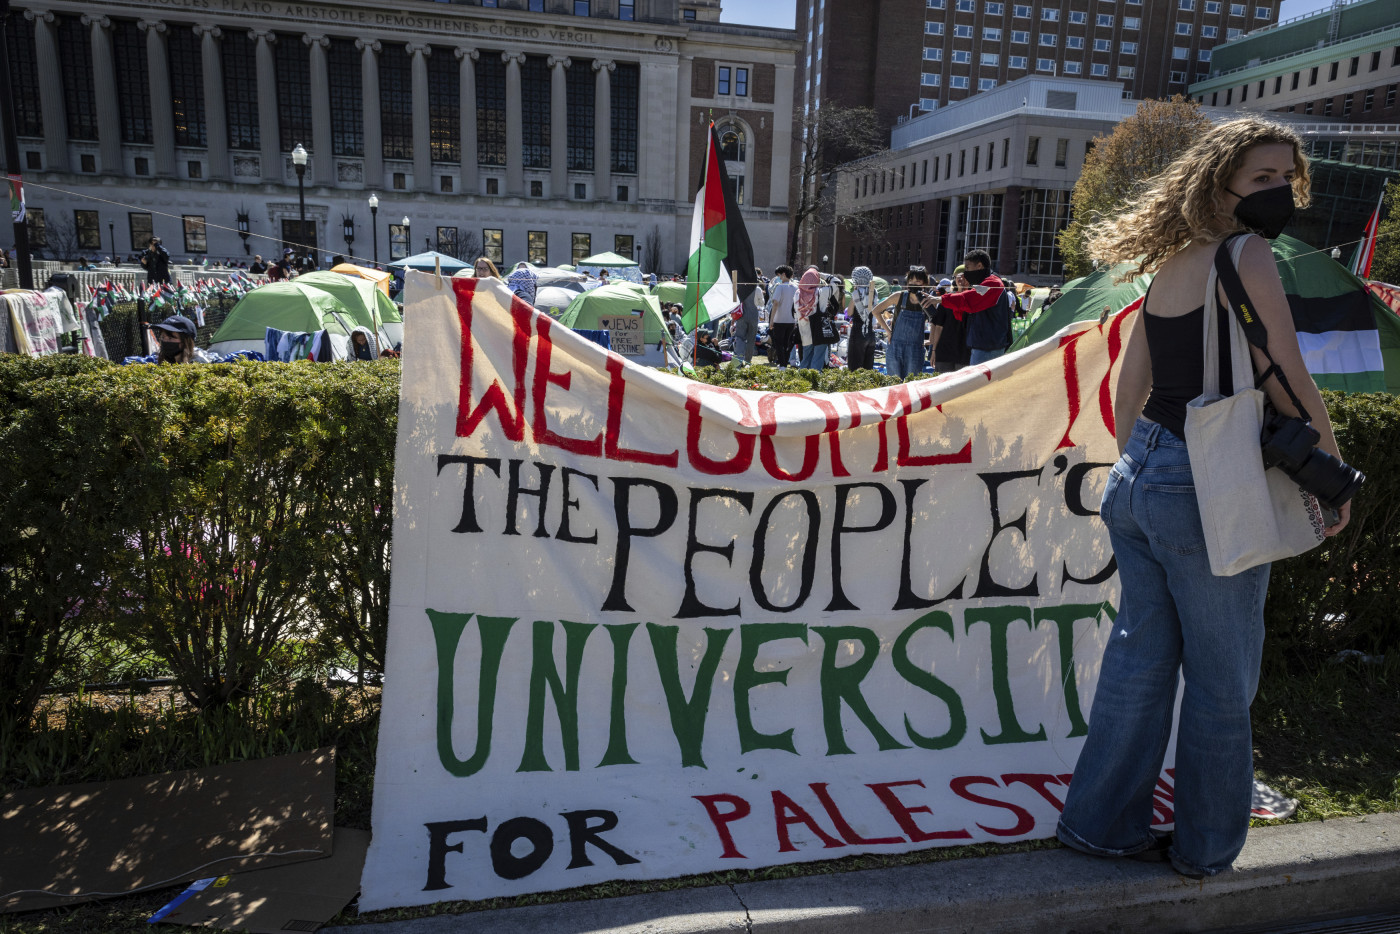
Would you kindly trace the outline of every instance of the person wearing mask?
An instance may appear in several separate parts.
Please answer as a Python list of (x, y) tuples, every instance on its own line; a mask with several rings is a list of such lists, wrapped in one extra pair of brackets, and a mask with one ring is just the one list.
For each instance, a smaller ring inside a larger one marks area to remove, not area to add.
[(877, 301), (873, 284), (873, 274), (869, 267), (861, 265), (855, 268), (851, 273), (852, 283), (850, 318), (847, 348), (847, 370), (874, 369), (874, 359), (878, 341), (877, 328), (884, 330), (884, 316), (875, 315), (874, 311)]
[[(927, 313), (936, 307), (936, 298), (929, 288), (930, 278), (924, 266), (911, 266), (906, 277), (906, 288), (892, 294), (875, 308), (889, 337), (886, 353), (886, 374), (901, 379), (911, 374), (922, 373), (925, 358), (924, 341)], [(884, 319), (884, 314), (893, 311), (893, 325)]]
[(984, 363), (1002, 356), (1010, 345), (1011, 327), (1011, 307), (1004, 283), (991, 270), (990, 256), (983, 249), (972, 249), (965, 255), (962, 274), (971, 288), (939, 298), (939, 307), (946, 308), (959, 321), (966, 320), (970, 364)]
[(801, 368), (819, 370), (825, 367), (827, 360), (826, 345), (815, 343), (819, 322), (815, 319), (823, 312), (820, 304), (821, 276), (815, 266), (808, 266), (799, 281), (796, 309), (797, 330), (801, 344), (800, 363)]
[[(956, 371), (968, 365), (971, 353), (966, 340), (966, 323), (940, 304), (930, 315), (931, 328), (930, 343), (930, 364), (937, 373), (947, 373)], [(952, 281), (944, 277), (939, 283), (935, 291), (939, 297), (949, 294), (953, 287)]]
[(768, 307), (770, 354), (770, 362), (779, 367), (788, 367), (794, 343), (796, 327), (795, 310), (798, 288), (792, 281), (793, 271), (790, 266), (780, 265), (775, 269), (778, 279), (771, 284)]
[[(1297, 205), (1308, 206), (1311, 180), (1303, 141), (1294, 129), (1253, 116), (1213, 126), (1147, 186), (1125, 212), (1099, 222), (1089, 231), (1088, 250), (1102, 267), (1128, 261), (1132, 275), (1154, 274), (1123, 351), (1113, 408), (1120, 459), (1108, 474), (1099, 514), (1108, 530), (1121, 581), (1121, 601), (1103, 657), (1084, 745), (1076, 764), (1056, 835), (1067, 846), (1096, 856), (1168, 860), (1179, 874), (1196, 880), (1228, 870), (1246, 842), (1253, 787), (1253, 750), (1249, 709), (1257, 686), (1265, 636), (1264, 607), (1270, 570), (1267, 563), (1227, 576), (1215, 576), (1210, 566), (1184, 426), (1188, 403), (1202, 393), (1205, 367), (1202, 334), (1210, 315), (1231, 313), (1220, 307), (1223, 288), (1203, 301), (1203, 289), (1221, 247), (1243, 233), (1246, 237), (1236, 268), (1253, 312), (1265, 328), (1274, 362), (1251, 346), (1254, 371), (1266, 376), (1261, 386), (1280, 415), (1298, 416), (1299, 410), (1274, 374), (1280, 371), (1311, 415), (1321, 451), (1340, 457), (1326, 408), (1302, 358), (1288, 301), (1268, 239), (1278, 237)], [(1174, 831), (1165, 837), (1152, 833), (1153, 797), (1176, 720)], [(1346, 527), (1351, 512), (1348, 502), (1331, 519), (1324, 533), (1331, 537)], [(1260, 440), (1243, 436), (1239, 443), (1258, 456)]]
[(197, 328), (194, 322), (186, 316), (176, 315), (152, 325), (151, 330), (158, 342), (159, 364), (167, 364), (208, 362), (211, 358), (203, 351), (196, 347)]
[(148, 242), (148, 246), (140, 261), (142, 266), (147, 270), (148, 284), (169, 284), (171, 280), (169, 268), (171, 258), (169, 252), (163, 247), (160, 236), (152, 236)]

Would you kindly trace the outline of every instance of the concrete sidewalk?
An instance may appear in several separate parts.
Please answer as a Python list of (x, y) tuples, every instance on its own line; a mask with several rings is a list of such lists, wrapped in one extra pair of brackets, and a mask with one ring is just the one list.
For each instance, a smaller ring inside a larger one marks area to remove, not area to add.
[(325, 929), (336, 934), (516, 934), (535, 931), (562, 934), (706, 934), (713, 932), (786, 932), (793, 934), (912, 934), (916, 932), (997, 932), (1034, 934), (1143, 931), (1159, 934), (1290, 924), (1310, 918), (1374, 913), (1400, 908), (1400, 813), (1254, 829), (1233, 872), (1198, 882), (1179, 877), (1168, 865), (1092, 858), (1066, 849), (653, 894)]

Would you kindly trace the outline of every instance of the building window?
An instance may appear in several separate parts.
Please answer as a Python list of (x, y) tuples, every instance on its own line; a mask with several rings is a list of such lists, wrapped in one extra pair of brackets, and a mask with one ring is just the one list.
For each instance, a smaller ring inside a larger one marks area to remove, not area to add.
[[(48, 247), (46, 220), (44, 209), (27, 207), (26, 212), (26, 220), (29, 240), (31, 247)], [(141, 248), (146, 248), (144, 242)]]
[(925, 22), (925, 33), (929, 35), (935, 35), (940, 36), (944, 35), (944, 24), (933, 22)]
[(970, 64), (972, 52), (963, 50), (954, 50), (952, 54), (952, 62), (958, 64)]
[(1038, 164), (1038, 159), (1039, 137), (1033, 136), (1028, 138), (1026, 164), (1034, 166)]
[(1006, 168), (1008, 164), (1008, 158), (1010, 146), (1010, 138), (1004, 138), (1003, 142), (1002, 151), (1001, 167)]
[(1000, 42), (1002, 38), (1002, 30), (999, 28), (984, 28), (982, 38), (984, 42)]
[(628, 0), (620, 0), (619, 5), (618, 19), (625, 21), (635, 21), (635, 2), (628, 2)]
[(543, 180), (530, 180), (529, 185), (529, 193), (531, 197), (543, 197)]
[(1189, 60), (1189, 56), (1190, 48), (1177, 46), (1173, 48), (1172, 55), (1172, 60)]
[(686, 22), (696, 22), (696, 9), (683, 9), (683, 20)]
[(979, 91), (984, 91), (994, 89), (997, 85), (996, 79), (992, 78), (978, 78), (978, 87)]
[[(1276, 95), (1280, 93), (1282, 88), (1282, 76), (1276, 76), (1273, 92)], [(1261, 80), (1260, 93), (1263, 94), (1263, 83)]]
[(1064, 63), (1063, 69), (1065, 74), (1070, 75), (1077, 75), (1081, 74), (1082, 67), (1080, 62), (1074, 61), (1068, 61)]
[(96, 112), (90, 30), (78, 15), (64, 15), (57, 18), (57, 46), (69, 140), (97, 140)]
[(1313, 66), (1310, 71), (1310, 75), (1308, 85), (1312, 86), (1316, 84), (1318, 76), (1318, 66)]
[(1042, 276), (1060, 276), (1065, 271), (1057, 247), (1057, 236), (1068, 224), (1070, 217), (1069, 191), (1028, 188), (1023, 190), (1020, 204), (1019, 239), (1017, 268), (1028, 274)]
[(439, 182), (440, 192), (445, 193), (450, 193), (454, 191), (454, 177), (449, 175), (444, 175), (439, 178)]
[(83, 210), (74, 210), (74, 220), (76, 233), (77, 247), (83, 250), (98, 250), (102, 248), (99, 216), (97, 211)]
[(408, 244), (409, 228), (399, 224), (389, 224), (389, 250), (390, 260), (393, 261), (406, 258), (408, 254)]
[(1056, 64), (1055, 59), (1041, 58), (1037, 60), (1037, 71), (1041, 71), (1054, 73), (1056, 68)]
[(1296, 71), (1292, 73), (1290, 84), (1290, 90), (1297, 90), (1300, 78), (1300, 73)]
[(385, 43), (380, 53), (378, 65), (379, 73), (382, 141), (382, 154), (385, 159), (409, 160), (413, 158), (412, 95), (411, 61), (405, 45), (394, 43)]
[(229, 148), (235, 150), (258, 150), (260, 146), (260, 134), (254, 40), (244, 31), (231, 29), (224, 31), (221, 41), (226, 113), (226, 126)]
[(576, 265), (580, 264), (582, 260), (592, 255), (591, 244), (591, 235), (587, 233), (576, 233), (571, 233), (571, 264)]
[(1230, 16), (1244, 17), (1246, 11), (1245, 4), (1239, 3), (1232, 3), (1230, 6)]
[(1339, 62), (1335, 61), (1331, 63), (1329, 71), (1329, 81), (1334, 81), (1338, 78)]
[(1042, 21), (1047, 22), (1059, 22), (1059, 10), (1052, 8), (1044, 8), (1042, 11)]
[(143, 251), (147, 248), (150, 239), (153, 235), (153, 225), (151, 213), (131, 212), (128, 216), (130, 242), (132, 251)]
[(1396, 103), (1397, 87), (1398, 86), (1393, 84), (1387, 87), (1385, 102), (1385, 108), (1388, 109), (1392, 108)]
[[(590, 0), (574, 0), (573, 7), (573, 12), (575, 16), (580, 16), (587, 17), (591, 15), (591, 5)], [(686, 11), (692, 14), (691, 18), (693, 19), (693, 11)]]
[(923, 73), (921, 76), (921, 85), (928, 87), (937, 87), (941, 85), (941, 75), (934, 73)]
[[(112, 43), (122, 141), (126, 143), (149, 143), (151, 139), (151, 124), (150, 97), (145, 40), (134, 20), (115, 20), (112, 32)], [(22, 89), (15, 86), (16, 119), (19, 119), (23, 108), (19, 95)], [(9, 26), (12, 50), (14, 26), (12, 22)], [(26, 135), (21, 125), (19, 135)], [(14, 51), (10, 59), (14, 62)]]
[(436, 251), (448, 256), (458, 257), (458, 227), (440, 227), (436, 227), (437, 241)]
[(1381, 54), (1379, 50), (1372, 53), (1369, 67), (1369, 71), (1376, 71), (1380, 66), (1380, 62)]
[(1192, 34), (1192, 24), (1180, 22), (1175, 25), (1175, 35), (1188, 36)]
[(1061, 138), (1057, 140), (1055, 159), (1055, 167), (1067, 167), (1067, 158), (1069, 139)]
[(198, 179), (203, 177), (202, 170), (202, 163), (197, 160), (191, 160), (187, 162), (187, 177), (193, 179)]
[(954, 30), (954, 36), (958, 38), (972, 38), (972, 25), (955, 25)]
[[(594, 166), (594, 125), (596, 85), (591, 70), (585, 62), (576, 62), (567, 71), (567, 116), (568, 132), (567, 147), (568, 157), (567, 166), (569, 170), (592, 171)], [(580, 198), (585, 198), (583, 194), (575, 194)]]
[(1093, 64), (1091, 67), (1091, 73), (1093, 77), (1107, 77), (1108, 73), (1108, 64)]
[(1013, 6), (1013, 16), (1017, 18), (1031, 18), (1031, 6), (1018, 4)]
[(946, 9), (946, 0), (926, 0), (926, 5), (927, 9), (931, 9), (942, 10)]
[(1070, 24), (1082, 25), (1087, 23), (1087, 13), (1080, 11), (1071, 11), (1068, 15), (1068, 20)]
[(988, 67), (998, 67), (1000, 58), (999, 54), (995, 53), (987, 53), (985, 52), (980, 54), (980, 65)]
[(633, 259), (634, 241), (633, 235), (615, 235), (614, 240), (614, 251), (619, 255), (629, 259)]
[(1138, 30), (1140, 27), (1140, 17), (1124, 17), (1122, 25), (1125, 30)]
[(958, 173), (959, 177), (964, 176), (966, 167), (966, 150), (960, 150), (959, 155), (959, 166)]
[[(43, 129), (35, 45), (35, 24), (24, 17), (20, 10), (9, 14), (6, 32), (6, 42), (10, 65), (11, 96), (13, 101), (18, 136), (43, 137)], [(140, 93), (136, 95), (147, 102), (146, 139), (132, 141), (149, 142), (149, 91), (145, 79), (145, 52), (143, 43), (140, 48)]]
[(1257, 6), (1254, 14), (1256, 19), (1269, 19), (1271, 16), (1271, 11), (1269, 7), (1265, 6)]
[(1314, 102), (1306, 102), (1304, 111), (1305, 115), (1312, 115), (1314, 112)]
[(983, 5), (987, 16), (1004, 16), (1004, 4), (1001, 2), (987, 2)]
[(1204, 38), (1214, 39), (1218, 37), (1218, 28), (1214, 26), (1203, 26), (1201, 31)]
[(504, 263), (503, 242), (503, 231), (499, 229), (482, 229), (483, 255), (499, 266)]
[(1119, 66), (1117, 72), (1117, 77), (1121, 79), (1131, 79), (1135, 77), (1135, 68), (1131, 66)]
[(406, 190), (406, 173), (402, 172), (395, 172), (392, 176), (392, 186), (394, 190)]
[(1208, 0), (1205, 4), (1205, 12), (1210, 15), (1215, 15), (1219, 14), (1222, 8), (1220, 0)]
[(923, 59), (930, 61), (941, 61), (943, 57), (943, 50), (940, 46), (936, 48), (930, 47), (923, 48)]
[(478, 122), (478, 162), (483, 165), (505, 166), (506, 162), (506, 114), (505, 91), (505, 64), (498, 55), (482, 54), (476, 62)]
[(1008, 68), (1024, 70), (1028, 67), (1028, 58), (1025, 56), (1008, 56)]
[(960, 12), (975, 12), (975, 4), (974, 0), (956, 0), (956, 9)]
[[(134, 174), (138, 176), (147, 176), (150, 174), (149, 165), (149, 159), (146, 157), (138, 156), (133, 159)], [(34, 169), (39, 169), (38, 158), (38, 154), (33, 152), (29, 152), (30, 160), (29, 168)]]
[(277, 87), (278, 112), (281, 150), (289, 153), (299, 142), (309, 149), (316, 148), (312, 130), (309, 47), (297, 36), (283, 34), (274, 46)]
[(1347, 95), (1343, 100), (1343, 116), (1350, 116), (1353, 108), (1353, 98), (1351, 95)]
[(748, 88), (749, 68), (735, 68), (735, 95), (739, 97), (748, 97)]
[(573, 187), (573, 197), (577, 200), (587, 200), (587, 187), (586, 183), (575, 183)]
[(1349, 77), (1354, 76), (1357, 74), (1359, 66), (1359, 56), (1354, 56), (1350, 59), (1348, 75)]
[(637, 171), (639, 84), (640, 66), (636, 63), (620, 63), (616, 67), (611, 86), (612, 171), (634, 175)]
[(527, 258), (530, 263), (541, 266), (548, 265), (548, 252), (547, 245), (548, 239), (546, 231), (527, 231)]
[(950, 86), (955, 89), (965, 89), (969, 88), (969, 78), (966, 76), (953, 76), (950, 80)]
[(1094, 39), (1094, 51), (1099, 52), (1109, 52), (1111, 49), (1111, 42), (1107, 39)]
[(493, 177), (489, 177), (485, 179), (485, 191), (487, 195), (499, 195), (499, 178)]
[(1200, 49), (1197, 56), (1199, 61), (1204, 62), (1209, 62), (1211, 58), (1212, 53), (1210, 49)]
[(1178, 9), (1181, 11), (1188, 11), (1186, 12), (1194, 11), (1195, 5), (1195, 0), (1178, 0)]
[(171, 104), (175, 127), (176, 146), (203, 147), (207, 146), (203, 84), (202, 55), (199, 39), (195, 37), (192, 28), (187, 26), (172, 26), (168, 28), (167, 48), (172, 98)]
[(352, 39), (332, 39), (327, 54), (333, 154), (357, 157), (364, 155), (361, 56)]
[(1171, 71), (1169, 79), (1171, 83), (1184, 83), (1186, 79), (1186, 73), (1182, 71)]
[(1056, 47), (1058, 39), (1057, 35), (1041, 33), (1039, 36), (1039, 45), (1043, 47)]
[(1012, 43), (1029, 44), (1030, 39), (1030, 35), (1028, 31), (1012, 31), (1011, 36)]
[(546, 57), (527, 56), (521, 68), (521, 96), (523, 112), (530, 115), (528, 119), (522, 119), (522, 157), (524, 168), (549, 168), (551, 163), (551, 76)]
[(1070, 49), (1082, 49), (1084, 46), (1084, 37), (1076, 36), (1068, 36), (1066, 39), (1066, 47)]
[(718, 69), (718, 78), (717, 93), (721, 96), (725, 96), (731, 94), (731, 76), (732, 70), (730, 66), (720, 66)]
[(1120, 52), (1124, 55), (1137, 55), (1137, 42), (1125, 42), (1120, 42)]
[(544, 12), (544, 0), (529, 0), (528, 9), (532, 12)]
[(1103, 27), (1112, 28), (1114, 24), (1114, 15), (1101, 13), (1096, 15), (1096, 25), (1099, 27)]
[(1333, 111), (1333, 100), (1329, 98), (1324, 102), (1323, 113), (1324, 116), (1331, 116)]
[[(460, 65), (449, 49), (440, 49), (427, 60), (428, 94), (430, 137), (430, 158), (435, 163), (459, 163), (461, 159), (460, 114)], [(527, 138), (531, 130), (530, 121), (524, 121), (524, 130)], [(543, 120), (548, 122), (547, 107)]]
[(207, 242), (205, 217), (201, 215), (182, 215), (182, 222), (184, 237), (184, 249), (186, 253), (207, 253)]

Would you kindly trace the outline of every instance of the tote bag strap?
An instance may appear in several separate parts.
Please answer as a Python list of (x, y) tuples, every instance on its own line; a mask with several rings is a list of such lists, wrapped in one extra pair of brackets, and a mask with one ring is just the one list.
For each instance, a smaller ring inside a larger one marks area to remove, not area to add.
[(1203, 394), (1208, 397), (1230, 395), (1253, 386), (1253, 367), (1248, 348), (1248, 342), (1236, 317), (1227, 305), (1219, 300), (1217, 288), (1221, 283), (1220, 268), (1232, 268), (1242, 251), (1245, 238), (1241, 237), (1220, 246), (1222, 252), (1228, 248), (1230, 260), (1224, 263), (1218, 253), (1216, 262), (1209, 269), (1203, 306)]

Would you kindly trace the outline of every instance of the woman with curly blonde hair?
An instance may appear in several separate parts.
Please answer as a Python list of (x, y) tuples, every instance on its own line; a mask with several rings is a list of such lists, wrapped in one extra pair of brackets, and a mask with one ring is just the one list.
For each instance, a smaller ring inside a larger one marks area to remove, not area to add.
[[(1299, 137), (1291, 129), (1253, 117), (1212, 127), (1133, 201), (1123, 215), (1101, 221), (1091, 233), (1090, 252), (1102, 262), (1136, 262), (1136, 271), (1156, 274), (1124, 352), (1114, 401), (1120, 459), (1109, 474), (1099, 514), (1109, 530), (1123, 593), (1103, 659), (1086, 738), (1056, 833), (1062, 843), (1092, 855), (1167, 860), (1185, 877), (1201, 878), (1228, 870), (1244, 845), (1250, 815), (1253, 771), (1249, 708), (1256, 689), (1264, 636), (1263, 609), (1269, 573), (1267, 564), (1228, 577), (1211, 574), (1184, 435), (1186, 404), (1203, 392), (1203, 314), (1215, 314), (1223, 289), (1207, 307), (1202, 294), (1218, 249), (1233, 236), (1250, 233), (1237, 266), (1279, 367), (1310, 413), (1319, 413), (1320, 448), (1335, 456), (1339, 452), (1321, 398), (1303, 363), (1286, 296), (1267, 239), (1278, 236), (1297, 205), (1308, 205), (1310, 177)], [(1152, 833), (1153, 794), (1168, 746), (1179, 677), (1185, 681), (1177, 733), (1173, 835)], [(1262, 387), (1281, 414), (1299, 414), (1273, 375)], [(1250, 347), (1258, 374), (1270, 366), (1261, 350)], [(1348, 521), (1349, 505), (1326, 533), (1335, 535)]]

